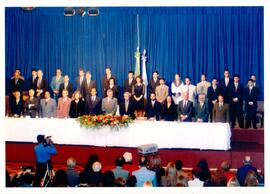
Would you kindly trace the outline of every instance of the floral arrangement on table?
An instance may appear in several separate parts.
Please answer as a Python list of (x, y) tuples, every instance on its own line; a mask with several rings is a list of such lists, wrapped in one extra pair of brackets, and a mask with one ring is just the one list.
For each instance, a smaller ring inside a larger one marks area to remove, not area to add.
[(77, 121), (80, 123), (81, 127), (90, 128), (95, 128), (93, 129), (109, 126), (113, 129), (118, 129), (121, 127), (128, 127), (129, 124), (133, 122), (133, 120), (131, 117), (125, 116), (121, 116), (103, 115), (85, 115), (77, 118)]

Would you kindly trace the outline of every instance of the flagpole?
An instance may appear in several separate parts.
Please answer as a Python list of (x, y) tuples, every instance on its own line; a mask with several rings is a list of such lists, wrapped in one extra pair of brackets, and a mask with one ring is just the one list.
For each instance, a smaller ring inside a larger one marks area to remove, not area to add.
[(134, 55), (135, 59), (135, 76), (139, 76), (140, 74), (140, 50), (139, 52), (140, 44), (139, 29), (139, 17), (138, 13), (136, 17), (137, 35), (137, 48)]

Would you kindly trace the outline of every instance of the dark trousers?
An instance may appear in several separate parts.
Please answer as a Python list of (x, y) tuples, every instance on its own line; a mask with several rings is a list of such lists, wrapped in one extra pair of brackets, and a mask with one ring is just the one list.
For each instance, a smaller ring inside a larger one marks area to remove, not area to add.
[(246, 109), (246, 128), (247, 128), (251, 127), (251, 123), (252, 121), (253, 128), (256, 129), (257, 129), (256, 124), (256, 111), (257, 107), (250, 106), (248, 105)]
[(41, 180), (43, 179), (47, 170), (47, 163), (41, 163), (37, 162), (36, 165), (36, 170), (34, 182), (33, 186), (36, 187), (40, 187)]
[(244, 127), (243, 120), (243, 115), (242, 104), (240, 103), (232, 103), (230, 107), (231, 124), (231, 128), (234, 128), (235, 127), (236, 119), (237, 118), (239, 123), (239, 127), (242, 128)]

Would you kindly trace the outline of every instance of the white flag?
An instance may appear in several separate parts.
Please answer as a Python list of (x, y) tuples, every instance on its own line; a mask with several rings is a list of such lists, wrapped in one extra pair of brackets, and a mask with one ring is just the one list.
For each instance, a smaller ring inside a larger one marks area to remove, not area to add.
[(144, 98), (147, 98), (147, 88), (148, 82), (146, 68), (147, 57), (146, 56), (146, 50), (144, 49), (141, 59), (142, 61), (142, 76), (143, 82), (145, 86), (145, 93)]

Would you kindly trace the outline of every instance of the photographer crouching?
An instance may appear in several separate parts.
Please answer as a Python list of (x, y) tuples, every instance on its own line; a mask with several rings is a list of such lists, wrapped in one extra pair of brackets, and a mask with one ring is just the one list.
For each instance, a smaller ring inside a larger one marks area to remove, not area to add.
[(47, 185), (51, 178), (52, 174), (52, 168), (51, 155), (55, 155), (57, 152), (55, 146), (54, 146), (50, 136), (46, 137), (43, 135), (38, 135), (37, 137), (38, 145), (36, 145), (34, 149), (36, 158), (36, 170), (34, 183), (33, 187), (47, 186)]

